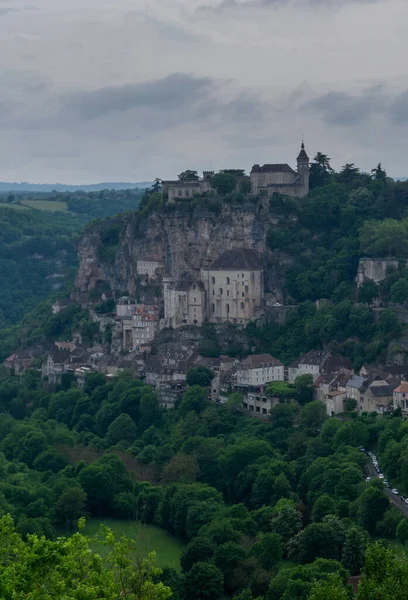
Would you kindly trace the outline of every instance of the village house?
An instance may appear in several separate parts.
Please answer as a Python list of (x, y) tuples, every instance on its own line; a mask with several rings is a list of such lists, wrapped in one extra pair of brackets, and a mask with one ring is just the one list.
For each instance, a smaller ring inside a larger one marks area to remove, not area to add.
[(244, 396), (243, 409), (250, 411), (263, 416), (268, 415), (275, 402), (275, 401), (266, 394), (266, 388), (267, 384), (275, 381), (284, 381), (284, 365), (269, 354), (249, 356), (241, 362), (238, 368), (236, 376), (235, 391), (242, 393)]
[(408, 382), (402, 382), (399, 386), (394, 389), (393, 394), (393, 409), (395, 410), (398, 408), (400, 408), (404, 417), (408, 415)]
[(213, 323), (228, 322), (240, 324), (245, 324), (261, 315), (263, 305), (264, 291), (263, 268), (259, 258), (253, 250), (242, 248), (237, 248), (225, 252), (209, 266), (201, 269), (201, 278), (205, 287), (207, 303), (207, 319)]
[(393, 387), (386, 381), (382, 379), (374, 379), (373, 382), (369, 376), (360, 391), (360, 410), (367, 413), (376, 412), (382, 414), (388, 412), (393, 405)]
[(323, 367), (330, 354), (327, 351), (313, 350), (302, 356), (299, 360), (292, 363), (288, 369), (288, 382), (293, 384), (298, 376), (309, 374), (312, 375), (315, 381), (323, 371)]
[(16, 375), (21, 375), (25, 371), (31, 367), (34, 361), (34, 357), (35, 353), (33, 350), (25, 349), (20, 349), (10, 356), (4, 361), (4, 365), (8, 370)]
[(146, 276), (150, 280), (158, 278), (163, 268), (163, 263), (158, 255), (148, 255), (137, 259), (136, 264), (136, 268), (138, 276)]
[(201, 326), (206, 316), (206, 298), (204, 286), (201, 281), (175, 281), (166, 276), (163, 281), (164, 311), (165, 314), (162, 326), (166, 328), (178, 328), (184, 325), (194, 325)]
[(306, 153), (304, 144), (302, 141), (301, 150), (297, 158), (297, 170), (292, 169), (288, 164), (266, 164), (262, 166), (257, 164), (253, 166), (250, 175), (253, 193), (257, 195), (263, 195), (270, 196), (274, 193), (278, 193), (300, 198), (306, 196), (309, 191), (309, 158)]
[(195, 178), (179, 180), (162, 180), (162, 190), (163, 194), (167, 194), (169, 203), (173, 203), (177, 200), (190, 199), (196, 196), (209, 195), (213, 195), (217, 192), (211, 187), (211, 181), (214, 175), (214, 171), (203, 171), (203, 177), (195, 179)]

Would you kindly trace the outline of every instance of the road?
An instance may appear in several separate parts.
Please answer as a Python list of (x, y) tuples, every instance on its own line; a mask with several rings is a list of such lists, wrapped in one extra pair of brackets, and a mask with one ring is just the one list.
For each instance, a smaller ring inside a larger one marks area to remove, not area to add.
[[(389, 498), (390, 501), (395, 505), (397, 509), (407, 517), (408, 517), (408, 506), (399, 496), (392, 494), (391, 489), (384, 486), (384, 491)], [(372, 478), (378, 478), (378, 473), (377, 473), (370, 457), (367, 455), (368, 460), (367, 465), (367, 471), (368, 475)]]

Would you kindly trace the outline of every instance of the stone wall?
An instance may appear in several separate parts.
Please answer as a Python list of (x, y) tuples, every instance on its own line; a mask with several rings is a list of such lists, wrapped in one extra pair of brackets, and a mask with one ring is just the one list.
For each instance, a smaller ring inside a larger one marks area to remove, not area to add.
[[(397, 268), (401, 261), (401, 259), (393, 258), (362, 258), (359, 262), (358, 272), (356, 279), (357, 285), (360, 286), (365, 280), (371, 280), (378, 283), (386, 279), (387, 273), (387, 269), (392, 268)], [(404, 260), (402, 261), (406, 263), (408, 261)]]

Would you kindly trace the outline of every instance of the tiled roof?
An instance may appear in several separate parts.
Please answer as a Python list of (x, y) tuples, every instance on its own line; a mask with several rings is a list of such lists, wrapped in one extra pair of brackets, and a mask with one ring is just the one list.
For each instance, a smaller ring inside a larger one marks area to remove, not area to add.
[(408, 393), (408, 383), (402, 382), (395, 390), (394, 388), (394, 392), (401, 393)]
[(299, 364), (314, 365), (318, 365), (320, 366), (328, 354), (324, 351), (317, 350), (313, 350), (303, 355), (299, 360)]
[(214, 261), (210, 267), (210, 270), (230, 270), (234, 269), (251, 270), (261, 270), (262, 266), (257, 254), (252, 250), (244, 248), (225, 251), (219, 258)]
[(279, 366), (283, 366), (283, 363), (273, 357), (269, 354), (261, 354), (259, 355), (252, 355), (244, 359), (241, 363), (241, 368), (242, 370), (263, 368), (264, 367)]
[(264, 173), (275, 172), (279, 173), (288, 172), (292, 173), (296, 175), (296, 173), (289, 165), (285, 163), (286, 164), (265, 164), (261, 167), (258, 163), (252, 167), (251, 173)]

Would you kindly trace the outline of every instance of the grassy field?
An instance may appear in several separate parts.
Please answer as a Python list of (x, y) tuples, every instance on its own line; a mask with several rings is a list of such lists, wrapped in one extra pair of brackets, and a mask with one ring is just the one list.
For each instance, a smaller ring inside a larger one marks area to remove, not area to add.
[(65, 202), (42, 200), (24, 200), (23, 202), (24, 206), (26, 206), (30, 208), (34, 208), (38, 210), (50, 212), (67, 212), (67, 205)]
[[(99, 530), (100, 525), (103, 524), (110, 528), (114, 532), (117, 537), (125, 536), (136, 541), (140, 554), (140, 558), (146, 557), (151, 551), (155, 551), (157, 556), (156, 560), (159, 567), (171, 567), (180, 572), (180, 556), (185, 546), (185, 544), (161, 528), (151, 525), (143, 525), (135, 522), (110, 518), (101, 519), (95, 518), (87, 520), (86, 526), (84, 532), (87, 536), (94, 536)], [(95, 548), (102, 556), (106, 551), (105, 547), (101, 544), (95, 543)]]
[(19, 210), (27, 210), (28, 208), (27, 206), (19, 205), (18, 204), (0, 203), (0, 208), (9, 208)]

